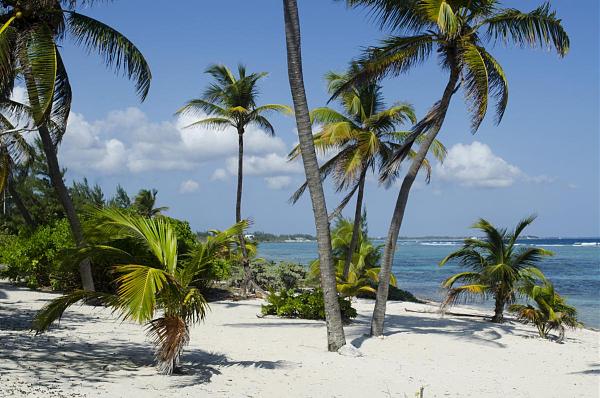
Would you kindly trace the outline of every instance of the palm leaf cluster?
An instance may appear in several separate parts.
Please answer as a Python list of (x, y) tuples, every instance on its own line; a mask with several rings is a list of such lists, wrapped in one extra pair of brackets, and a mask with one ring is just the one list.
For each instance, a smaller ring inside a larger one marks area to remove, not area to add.
[(520, 287), (524, 283), (532, 283), (536, 280), (545, 280), (544, 275), (537, 266), (542, 259), (553, 253), (539, 247), (517, 247), (517, 240), (524, 229), (534, 221), (535, 217), (531, 216), (522, 220), (512, 232), (496, 228), (486, 220), (480, 219), (472, 227), (478, 229), (484, 234), (484, 238), (469, 238), (465, 240), (462, 248), (450, 254), (439, 263), (443, 265), (452, 260), (458, 260), (460, 265), (470, 270), (453, 275), (442, 283), (443, 288), (447, 289), (447, 296), (443, 303), (443, 308), (461, 301), (467, 301), (475, 297), (493, 298), (495, 302), (495, 313), (492, 320), (496, 322), (502, 322), (505, 305), (515, 302)]
[[(346, 0), (350, 7), (367, 7), (383, 28), (391, 30), (394, 34), (383, 40), (380, 45), (369, 48), (358, 61), (360, 68), (352, 77), (351, 84), (364, 83), (375, 77), (394, 76), (407, 72), (436, 54), (440, 65), (445, 69), (457, 74), (471, 115), (471, 125), (473, 132), (477, 131), (487, 112), (490, 102), (495, 103), (496, 123), (501, 121), (508, 103), (508, 82), (504, 71), (500, 64), (484, 46), (489, 43), (510, 43), (520, 46), (539, 47), (556, 50), (561, 57), (568, 53), (570, 42), (561, 22), (547, 2), (530, 12), (523, 12), (516, 9), (501, 7), (501, 2), (497, 0)], [(412, 140), (435, 125), (441, 125), (445, 115), (438, 103), (431, 110), (425, 120), (416, 126)], [(336, 94), (342, 92), (343, 86)]]
[[(119, 314), (123, 320), (131, 320), (146, 326), (148, 336), (156, 347), (155, 354), (160, 370), (167, 374), (173, 372), (177, 365), (181, 352), (189, 340), (189, 326), (204, 319), (208, 305), (198, 286), (201, 272), (212, 262), (228, 253), (237, 237), (246, 228), (247, 222), (239, 223), (227, 230), (213, 233), (204, 243), (200, 243), (182, 258), (178, 252), (177, 237), (169, 222), (163, 217), (148, 218), (116, 208), (106, 208), (95, 211), (86, 231), (87, 245), (73, 253), (71, 259), (76, 265), (81, 258), (101, 258), (112, 263), (117, 289), (115, 294), (78, 290), (50, 302), (36, 315), (33, 326), (37, 332), (46, 331), (53, 322), (60, 319), (65, 310), (71, 305), (82, 300), (92, 299), (99, 300)], [(118, 246), (124, 240), (133, 241), (137, 244), (129, 253)]]
[(575, 328), (582, 326), (577, 317), (577, 312), (575, 308), (567, 304), (564, 298), (555, 291), (553, 284), (548, 281), (543, 281), (543, 283), (537, 284), (529, 282), (523, 284), (519, 291), (528, 299), (529, 303), (525, 304), (518, 303), (510, 305), (509, 311), (515, 314), (519, 321), (535, 325), (541, 338), (549, 338), (549, 333), (553, 331), (558, 332), (558, 337), (557, 341), (560, 342), (564, 339), (566, 327)]

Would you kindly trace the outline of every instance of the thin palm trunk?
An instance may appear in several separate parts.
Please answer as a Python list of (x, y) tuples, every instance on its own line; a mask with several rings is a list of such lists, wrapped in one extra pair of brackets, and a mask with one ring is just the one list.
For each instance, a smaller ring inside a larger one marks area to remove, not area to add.
[[(48, 128), (44, 125), (38, 127), (43, 149), (47, 160), (48, 170), (51, 182), (57, 194), (69, 223), (75, 242), (77, 246), (82, 246), (84, 242), (82, 230), (80, 222), (75, 210), (73, 203), (63, 179), (58, 162), (56, 151), (56, 147), (53, 142)], [(91, 268), (91, 264), (89, 259), (84, 259), (79, 265), (80, 276), (84, 290), (95, 291)]]
[[(241, 207), (243, 187), (243, 163), (244, 143), (243, 138), (244, 132), (244, 128), (238, 128), (238, 169), (237, 184), (236, 207), (236, 223), (240, 222), (242, 218), (241, 213)], [(251, 273), (244, 235), (240, 234), (239, 238), (242, 255), (242, 265), (244, 272), (244, 279), (242, 283), (242, 295), (246, 298), (250, 285), (251, 277)]]
[(362, 211), (364, 191), (364, 187), (366, 178), (366, 174), (367, 168), (365, 167), (362, 171), (360, 177), (355, 210), (354, 221), (352, 235), (350, 243), (346, 257), (344, 265), (343, 274), (343, 279), (347, 280), (349, 274), (351, 262), (358, 243), (358, 238), (362, 223)]
[(391, 270), (398, 237), (411, 188), (414, 181), (430, 147), (440, 130), (450, 103), (451, 98), (455, 91), (459, 76), (459, 71), (453, 68), (438, 108), (439, 116), (436, 123), (431, 127), (420, 146), (402, 183), (397, 199), (392, 219), (390, 223), (389, 229), (383, 255), (375, 304), (371, 324), (371, 336), (379, 336), (383, 335), (386, 307), (389, 290), (389, 285), (391, 277)]
[(296, 0), (283, 0), (287, 52), (288, 72), (298, 131), (299, 142), (307, 183), (311, 198), (315, 222), (320, 264), (321, 284), (324, 296), (325, 312), (329, 351), (336, 351), (346, 344), (337, 293), (335, 272), (332, 253), (330, 230), (324, 194), (314, 145), (310, 120), (303, 79), (298, 9)]
[(31, 214), (23, 202), (19, 193), (16, 188), (14, 181), (10, 177), (8, 180), (8, 190), (14, 203), (25, 222), (28, 227), (33, 230), (37, 227), (37, 224), (33, 218)]

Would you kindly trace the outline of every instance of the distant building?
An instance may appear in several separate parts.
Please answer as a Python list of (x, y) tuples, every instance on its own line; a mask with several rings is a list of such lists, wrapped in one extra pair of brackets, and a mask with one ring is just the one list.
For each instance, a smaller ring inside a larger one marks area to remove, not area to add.
[(245, 233), (244, 238), (248, 240), (253, 240), (255, 239), (255, 235), (251, 234), (246, 234)]

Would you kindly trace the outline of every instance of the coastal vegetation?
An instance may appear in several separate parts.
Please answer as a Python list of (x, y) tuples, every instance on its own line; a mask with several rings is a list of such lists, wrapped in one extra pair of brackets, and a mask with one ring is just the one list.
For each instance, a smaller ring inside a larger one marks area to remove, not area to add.
[[(77, 11), (81, 5), (92, 5), (94, 1), (0, 1), (0, 191), (8, 195), (0, 225), (0, 277), (33, 289), (52, 289), (65, 294), (47, 303), (36, 315), (31, 326), (38, 333), (47, 332), (75, 302), (107, 306), (121, 318), (145, 326), (160, 371), (169, 374), (179, 371), (181, 354), (190, 341), (190, 328), (206, 319), (211, 294), (218, 290), (230, 299), (262, 298), (261, 315), (326, 321), (328, 351), (336, 352), (347, 344), (344, 326), (357, 316), (357, 299), (375, 299), (369, 335), (383, 336), (387, 300), (420, 302), (391, 271), (410, 192), (420, 171), (428, 182), (433, 173), (432, 160), (443, 162), (447, 150), (438, 138), (455, 94), (462, 91), (471, 119), (471, 132), (476, 133), (494, 102), (497, 125), (502, 119), (508, 105), (508, 80), (501, 65), (487, 50), (497, 43), (546, 48), (563, 57), (569, 52), (569, 38), (554, 10), (547, 3), (529, 12), (502, 8), (500, 1), (346, 0), (349, 8), (366, 8), (391, 35), (350, 61), (345, 72), (328, 72), (326, 79), (331, 106), (309, 108), (304, 85), (299, 14), (297, 0), (282, 0), (288, 75), (293, 108), (282, 104), (259, 104), (259, 85), (267, 72), (249, 73), (241, 63), (235, 71), (219, 63), (205, 69), (211, 81), (200, 97), (187, 101), (174, 115), (194, 119), (184, 128), (201, 127), (237, 134), (237, 178), (235, 192), (235, 224), (224, 230), (193, 231), (188, 222), (167, 216), (169, 208), (158, 204), (158, 190), (142, 188), (133, 198), (118, 184), (114, 197), (106, 197), (101, 187), (84, 178), (67, 185), (58, 155), (71, 110), (73, 92), (60, 50), (66, 36), (89, 52), (98, 54), (106, 65), (132, 80), (141, 101), (148, 96), (152, 75), (143, 54), (127, 38), (114, 29)], [(496, 227), (484, 218), (472, 225), (484, 236), (464, 239), (463, 246), (440, 261), (440, 267), (452, 261), (467, 269), (442, 281), (447, 296), (441, 305), (442, 313), (455, 304), (477, 299), (494, 301), (492, 322), (504, 323), (506, 310), (521, 322), (534, 325), (541, 338), (548, 339), (554, 332), (562, 342), (566, 329), (580, 327), (576, 309), (568, 304), (538, 267), (551, 252), (539, 247), (520, 246), (517, 241), (536, 217), (527, 217), (511, 231)], [(309, 189), (316, 235), (304, 234), (277, 235), (259, 231), (250, 233), (251, 220), (243, 218), (244, 142), (248, 128), (255, 127), (272, 136), (276, 131), (271, 115), (294, 115), (299, 139), (288, 160), (302, 160), (305, 182), (290, 198), (294, 203)], [(420, 120), (409, 102), (384, 102), (384, 78), (402, 75), (435, 56), (446, 76), (441, 96)], [(384, 245), (378, 245), (368, 236), (365, 185), (373, 175), (385, 189), (400, 185)], [(318, 258), (309, 264), (260, 258), (260, 245), (264, 242), (301, 241), (316, 240)], [(325, 199), (324, 185), (331, 182), (334, 191), (344, 197), (330, 212)], [(15, 87), (24, 83), (26, 104), (13, 100)], [(353, 218), (344, 218), (343, 211), (354, 198)], [(28, 132), (38, 133), (35, 138), (25, 137)]]

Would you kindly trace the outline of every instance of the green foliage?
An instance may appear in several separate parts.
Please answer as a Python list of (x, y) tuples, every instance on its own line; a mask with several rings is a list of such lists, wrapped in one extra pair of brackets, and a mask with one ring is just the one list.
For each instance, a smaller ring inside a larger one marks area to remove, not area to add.
[[(441, 285), (448, 291), (443, 307), (452, 305), (460, 300), (467, 300), (473, 297), (494, 297), (496, 305), (494, 321), (501, 322), (505, 304), (509, 304), (515, 301), (517, 291), (523, 283), (530, 283), (534, 280), (545, 280), (544, 276), (536, 265), (546, 256), (553, 255), (550, 251), (537, 247), (517, 247), (516, 242), (523, 230), (534, 221), (536, 217), (532, 216), (521, 220), (513, 232), (495, 228), (487, 220), (479, 219), (472, 227), (480, 230), (485, 235), (484, 239), (471, 238), (465, 239), (463, 247), (449, 255), (440, 262), (440, 267), (452, 259), (459, 260), (461, 265), (471, 270), (456, 274), (446, 279)], [(458, 283), (462, 285), (454, 286)]]
[[(293, 289), (307, 285), (307, 278), (308, 272), (305, 266), (300, 264), (283, 261), (278, 262), (265, 260), (260, 258), (253, 260), (250, 264), (250, 268), (253, 280), (264, 290), (270, 290)], [(239, 262), (230, 262), (231, 277), (230, 281), (232, 285), (238, 286), (242, 283), (244, 276), (243, 270)]]
[[(424, 303), (423, 301), (418, 299), (411, 293), (405, 290), (403, 290), (395, 286), (390, 285), (388, 292), (388, 300), (403, 301), (407, 302), (420, 303)], [(372, 285), (374, 291), (361, 292), (357, 294), (358, 299), (359, 298), (376, 299), (376, 285)]]
[[(325, 320), (325, 311), (323, 293), (320, 289), (310, 291), (306, 291), (296, 294), (293, 289), (283, 289), (278, 292), (271, 290), (267, 299), (267, 303), (260, 308), (263, 315), (275, 315), (290, 318), (296, 318), (318, 320)], [(339, 297), (338, 299), (343, 320), (349, 320), (357, 316), (357, 312), (351, 305), (350, 301)]]
[(576, 328), (582, 326), (577, 317), (577, 312), (575, 308), (567, 304), (565, 299), (556, 292), (553, 285), (547, 279), (540, 285), (530, 282), (524, 283), (520, 291), (526, 298), (536, 306), (529, 304), (513, 304), (509, 307), (509, 311), (515, 314), (519, 321), (535, 325), (541, 338), (549, 338), (549, 332), (554, 331), (559, 332), (558, 341), (564, 340), (565, 327)]
[[(61, 317), (67, 307), (82, 299), (93, 298), (100, 300), (120, 314), (123, 319), (131, 319), (146, 326), (148, 335), (155, 345), (155, 355), (161, 370), (168, 374), (172, 372), (184, 347), (189, 342), (189, 326), (204, 319), (208, 305), (199, 289), (194, 286), (197, 277), (205, 267), (230, 249), (237, 236), (243, 232), (248, 223), (241, 222), (222, 232), (215, 232), (207, 242), (196, 245), (184, 261), (179, 257), (177, 238), (171, 222), (162, 217), (148, 218), (116, 208), (96, 209), (91, 216), (94, 220), (93, 227), (85, 229), (87, 246), (79, 248), (71, 258), (76, 265), (81, 258), (103, 258), (113, 266), (117, 288), (116, 294), (99, 293), (78, 290), (52, 301), (39, 311), (34, 320), (34, 327), (39, 333), (47, 330), (52, 323)], [(128, 252), (110, 244), (115, 241), (126, 239), (137, 249)]]
[(77, 285), (79, 278), (75, 267), (65, 267), (62, 261), (62, 254), (64, 250), (75, 247), (67, 220), (63, 219), (52, 225), (41, 226), (31, 233), (23, 232), (18, 235), (4, 235), (0, 237), (0, 263), (5, 264), (6, 268), (1, 271), (0, 275), (14, 282), (23, 283), (32, 288), (51, 287), (57, 289), (65, 289), (72, 288)]

